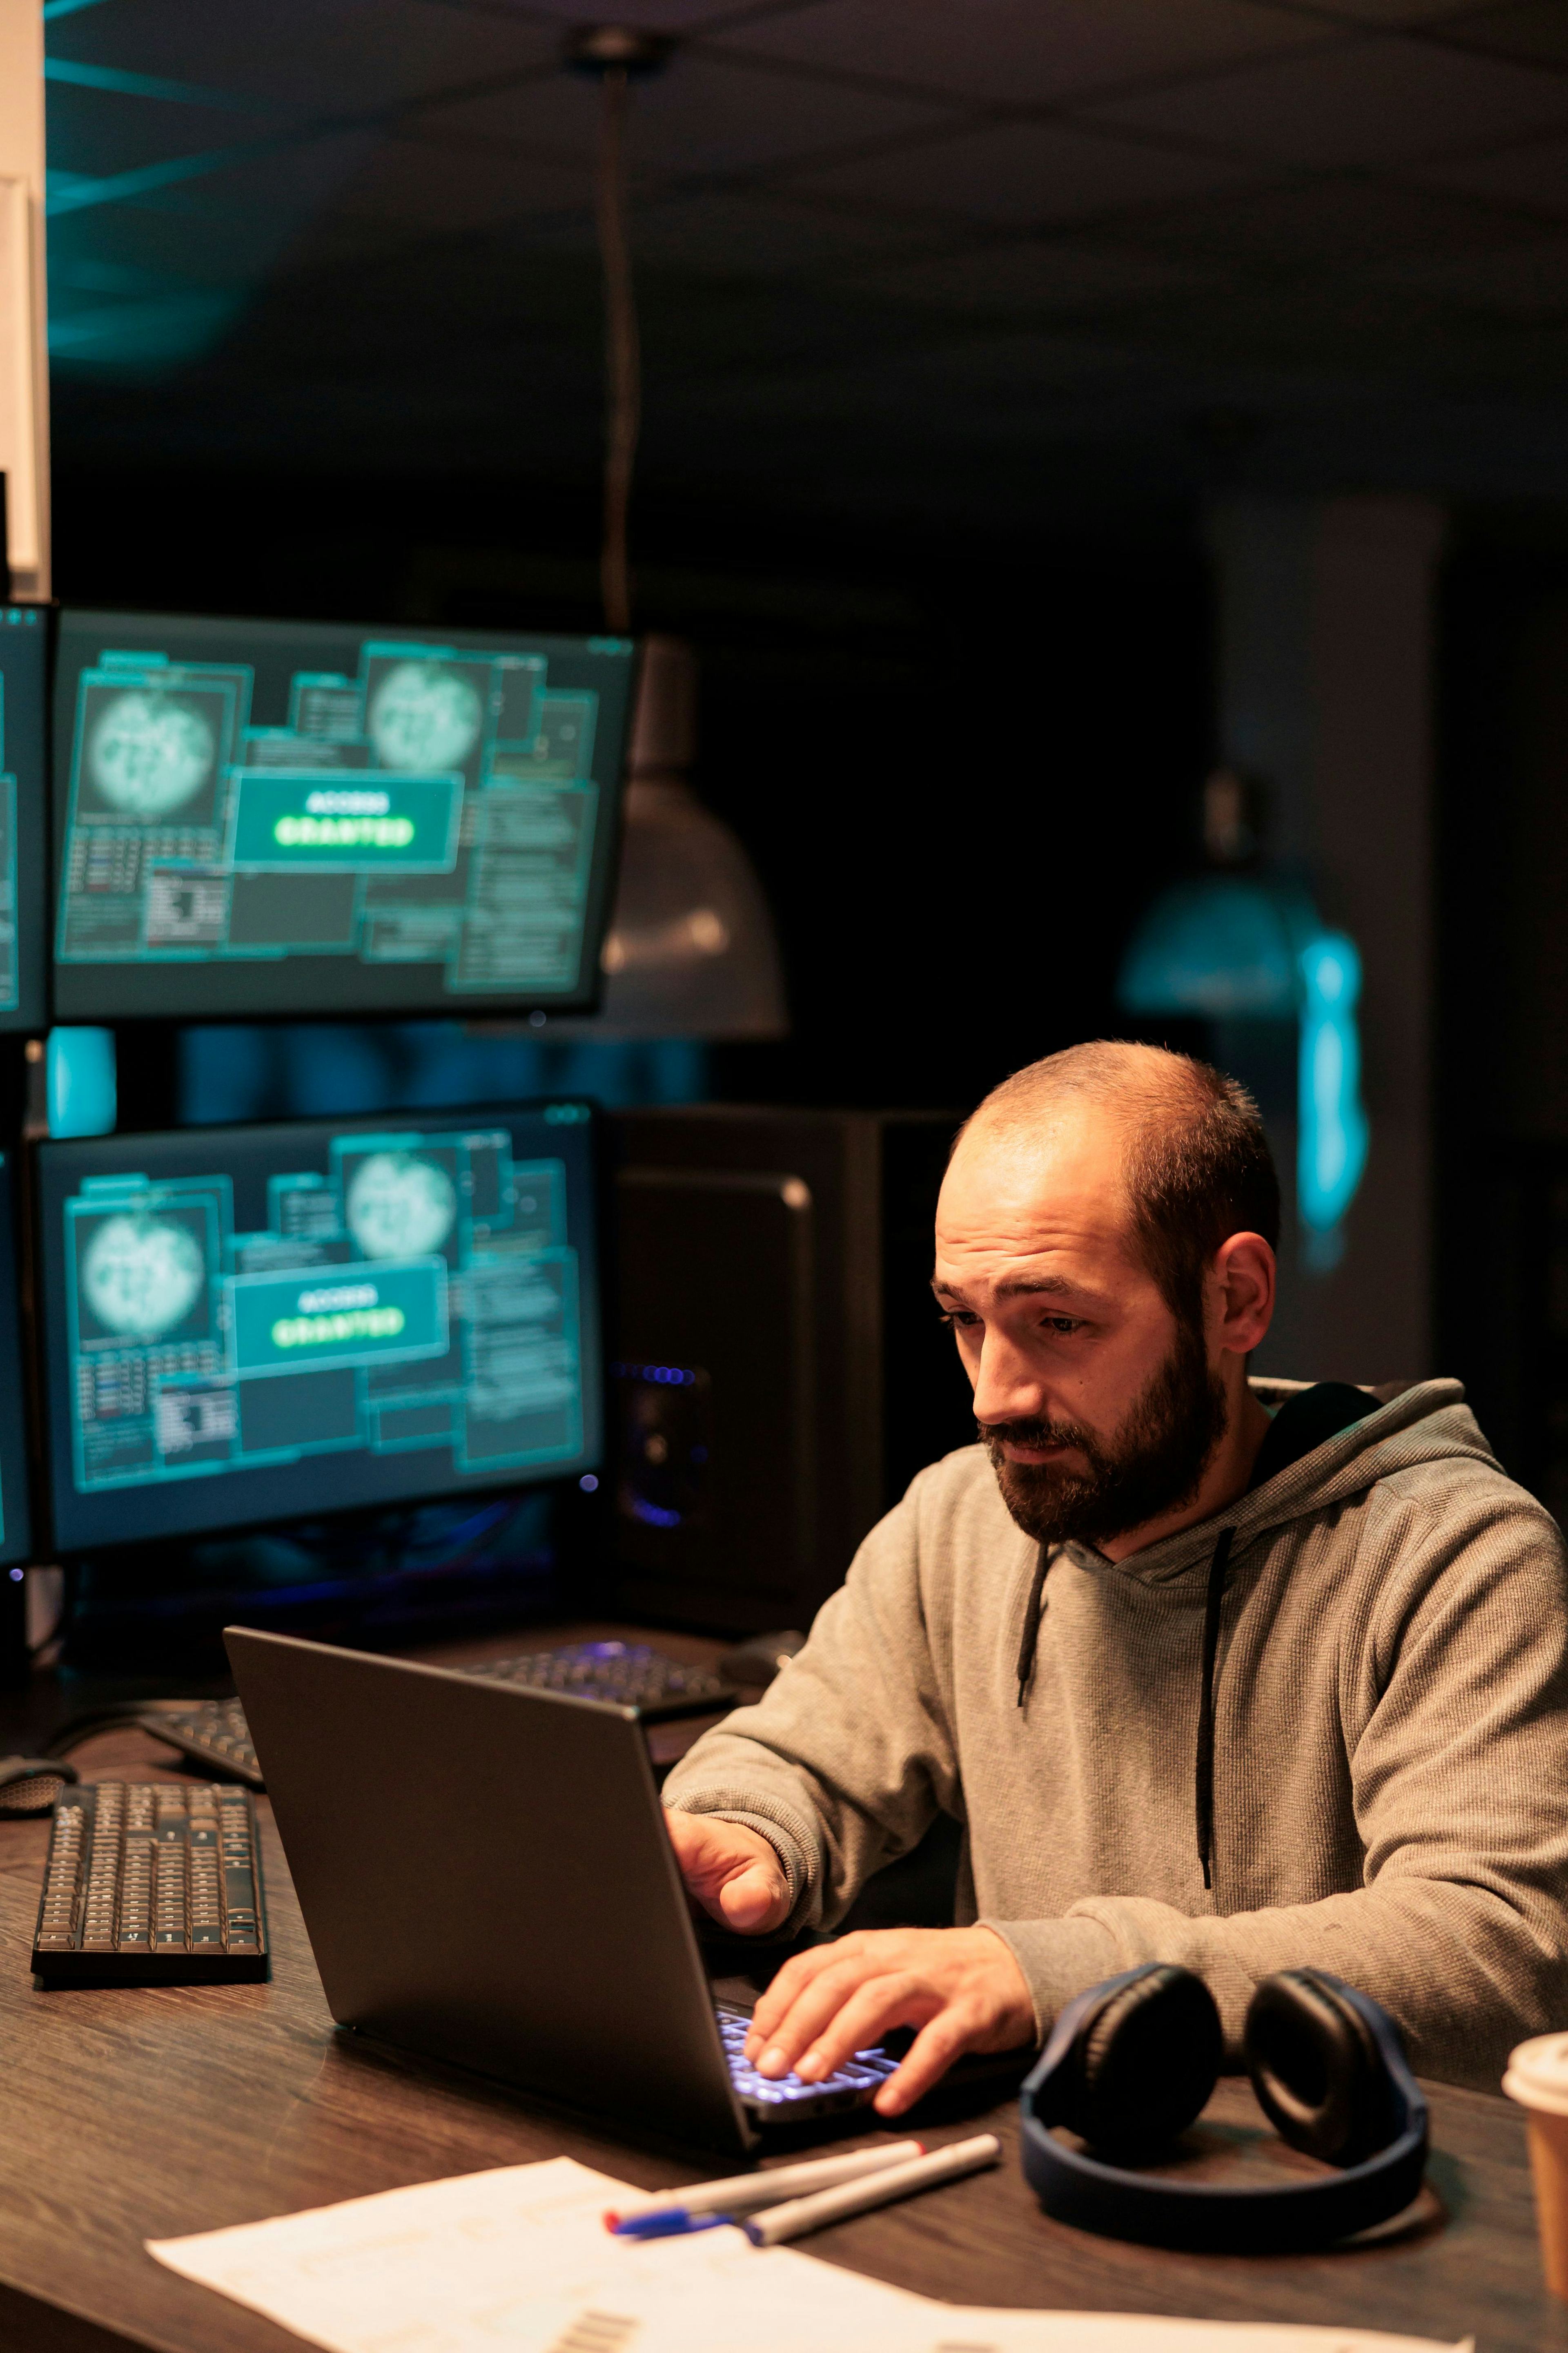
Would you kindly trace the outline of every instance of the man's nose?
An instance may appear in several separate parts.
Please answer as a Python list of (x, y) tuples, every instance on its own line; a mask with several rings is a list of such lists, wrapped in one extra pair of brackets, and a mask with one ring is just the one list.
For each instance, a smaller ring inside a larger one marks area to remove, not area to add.
[(984, 1426), (1040, 1418), (1044, 1406), (1044, 1388), (1024, 1352), (999, 1332), (988, 1329), (984, 1339), (975, 1377), (973, 1404), (976, 1420)]

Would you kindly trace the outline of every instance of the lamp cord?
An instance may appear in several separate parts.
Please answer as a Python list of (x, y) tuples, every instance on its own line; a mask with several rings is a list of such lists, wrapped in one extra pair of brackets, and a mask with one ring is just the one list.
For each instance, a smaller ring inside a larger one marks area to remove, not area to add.
[(640, 351), (627, 237), (625, 139), (628, 79), (625, 67), (614, 67), (603, 74), (603, 106), (596, 216), (605, 290), (606, 399), (601, 586), (606, 628), (616, 636), (628, 634), (631, 621), (631, 587), (628, 555), (628, 512), (641, 410)]

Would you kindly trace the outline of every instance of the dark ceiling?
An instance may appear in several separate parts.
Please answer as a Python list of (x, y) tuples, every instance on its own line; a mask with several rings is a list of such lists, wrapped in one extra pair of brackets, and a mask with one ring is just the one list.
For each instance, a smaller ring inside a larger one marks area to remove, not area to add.
[[(1016, 529), (1106, 499), (1182, 496), (1224, 482), (1286, 488), (1415, 487), (1458, 496), (1568, 495), (1568, 5), (1551, 0), (628, 0), (619, 15), (679, 37), (669, 67), (634, 98), (635, 237), (647, 355), (644, 480), (655, 496), (768, 501), (784, 511)], [(51, 311), (58, 452), (67, 464), (473, 471), (525, 484), (591, 483), (598, 448), (598, 292), (590, 208), (597, 92), (558, 65), (566, 29), (605, 10), (464, 0), (48, 0)]]

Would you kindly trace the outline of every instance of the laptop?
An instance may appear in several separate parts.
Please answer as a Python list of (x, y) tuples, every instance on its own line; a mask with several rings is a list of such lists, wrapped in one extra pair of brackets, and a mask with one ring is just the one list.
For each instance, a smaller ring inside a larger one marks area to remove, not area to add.
[(868, 2052), (821, 2084), (764, 2081), (744, 2063), (745, 2010), (715, 2004), (663, 1818), (641, 1725), (632, 1709), (237, 1627), (225, 1642), (331, 2011), (338, 2025), (671, 2139), (739, 2151), (869, 2100), (897, 2063), (881, 2051)]

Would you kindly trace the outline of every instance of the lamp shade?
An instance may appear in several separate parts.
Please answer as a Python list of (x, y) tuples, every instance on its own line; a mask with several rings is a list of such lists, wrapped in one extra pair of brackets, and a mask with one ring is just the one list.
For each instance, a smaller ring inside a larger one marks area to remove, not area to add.
[(598, 1016), (549, 1021), (547, 1036), (586, 1039), (761, 1039), (784, 1035), (787, 1023), (780, 961), (771, 913), (751, 861), (734, 832), (700, 801), (686, 775), (695, 750), (697, 664), (690, 649), (674, 638), (654, 637), (646, 641), (638, 702), (633, 730), (618, 884), (602, 956), (605, 995)]
[(1322, 928), (1306, 894), (1277, 881), (1235, 873), (1215, 873), (1174, 884), (1161, 894), (1138, 929), (1124, 961), (1117, 987), (1118, 1000), (1129, 1012), (1211, 1018), (1295, 1018), (1301, 1003), (1300, 954)]

